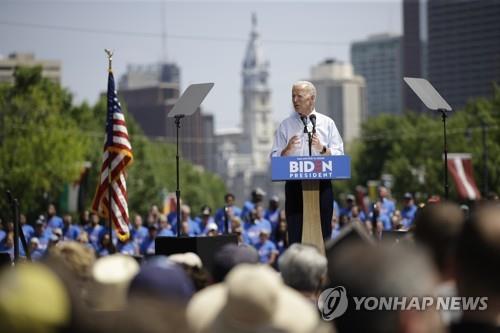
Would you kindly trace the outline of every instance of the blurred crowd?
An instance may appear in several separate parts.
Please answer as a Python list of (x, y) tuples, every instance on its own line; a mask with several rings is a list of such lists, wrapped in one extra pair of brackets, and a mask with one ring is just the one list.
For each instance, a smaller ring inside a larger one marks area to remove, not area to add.
[[(241, 207), (237, 206), (235, 196), (228, 192), (224, 197), (225, 206), (214, 209), (204, 204), (196, 214), (188, 204), (182, 204), (179, 216), (181, 222), (177, 224), (177, 212), (164, 213), (154, 204), (145, 215), (131, 213), (130, 236), (128, 240), (120, 240), (113, 229), (110, 233), (107, 221), (102, 220), (97, 214), (85, 210), (76, 221), (71, 213), (58, 216), (55, 204), (49, 204), (46, 213), (41, 215), (32, 223), (28, 222), (25, 215), (20, 215), (21, 228), (28, 245), (32, 259), (36, 261), (43, 257), (49, 248), (61, 241), (76, 241), (94, 251), (96, 256), (100, 257), (115, 253), (140, 257), (155, 255), (155, 241), (157, 237), (194, 236), (214, 236), (226, 233), (237, 235), (239, 244), (244, 244), (254, 247), (259, 255), (259, 261), (277, 268), (277, 260), (289, 245), (285, 212), (281, 207), (278, 196), (272, 196), (266, 201), (266, 194), (261, 188), (255, 188)], [(366, 196), (356, 197), (352, 194), (346, 194), (341, 202), (333, 201), (334, 213), (332, 219), (332, 235), (325, 235), (325, 240), (338, 238), (345, 226), (354, 223), (362, 225), (370, 236), (376, 239), (399, 237), (413, 228), (413, 224), (418, 207), (425, 206), (425, 202), (416, 203), (412, 193), (405, 193), (399, 201), (392, 197), (387, 187), (379, 186), (376, 200), (371, 200)], [(0, 253), (8, 253), (12, 259), (14, 255), (14, 242), (13, 223), (9, 222), (0, 226)], [(488, 200), (498, 200), (496, 193), (489, 193)], [(27, 256), (20, 241), (19, 247), (21, 257)], [(433, 195), (427, 202), (439, 202), (440, 198)], [(462, 205), (461, 209), (467, 214), (469, 209), (468, 205)]]
[[(327, 241), (325, 255), (313, 245), (296, 243), (284, 248), (273, 268), (262, 256), (257, 244), (273, 237), (273, 224), (262, 222), (267, 211), (259, 212), (258, 203), (240, 208), (260, 222), (246, 221), (235, 213), (236, 207), (222, 207), (222, 215), (231, 215), (229, 226), (234, 231), (241, 229), (240, 244), (228, 244), (216, 250), (208, 264), (193, 252), (170, 255), (133, 256), (119, 253), (104, 255), (94, 245), (106, 237), (84, 231), (63, 217), (59, 226), (53, 207), (49, 207), (48, 218), (37, 221), (30, 242), (43, 237), (47, 229), (51, 228), (46, 251), (34, 262), (22, 261), (14, 265), (4, 265), (0, 273), (0, 332), (22, 333), (27, 332), (200, 332), (421, 332), (498, 332), (500, 328), (500, 208), (499, 200), (486, 200), (476, 203), (467, 210), (454, 203), (437, 199), (418, 207), (402, 238), (385, 237), (383, 218), (372, 217), (382, 215), (384, 208), (374, 208), (364, 221), (356, 215), (357, 210), (343, 206), (350, 214), (339, 212), (339, 219), (348, 219), (335, 238)], [(403, 298), (412, 296), (487, 297), (487, 308), (481, 310), (469, 308), (462, 311), (442, 311), (433, 307), (422, 309), (358, 309), (350, 298), (348, 306), (332, 321), (321, 319), (338, 309), (339, 298), (327, 300), (318, 297), (326, 288), (344, 287), (348, 297), (389, 296)], [(182, 217), (181, 232), (199, 234), (219, 233), (217, 214), (205, 216), (202, 210), (199, 222)], [(174, 233), (176, 225), (152, 210), (147, 218), (145, 238), (162, 232), (162, 225), (171, 225), (170, 233)], [(89, 227), (96, 228), (100, 224), (90, 218)], [(256, 225), (260, 225), (258, 231), (245, 232)], [(88, 241), (82, 241), (81, 236), (89, 233)], [(382, 238), (376, 235), (382, 224)], [(218, 226), (214, 231), (210, 226), (211, 222)]]

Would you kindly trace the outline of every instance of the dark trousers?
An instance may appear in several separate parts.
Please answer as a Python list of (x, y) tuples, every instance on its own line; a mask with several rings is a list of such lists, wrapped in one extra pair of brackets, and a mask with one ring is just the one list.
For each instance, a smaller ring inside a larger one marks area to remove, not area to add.
[[(302, 239), (303, 211), (302, 185), (301, 181), (287, 181), (285, 184), (285, 210), (288, 229), (288, 234), (289, 244), (300, 243)], [(323, 239), (329, 239), (331, 235), (331, 221), (333, 214), (333, 192), (331, 182), (328, 180), (320, 180), (319, 192), (320, 198), (320, 215)]]

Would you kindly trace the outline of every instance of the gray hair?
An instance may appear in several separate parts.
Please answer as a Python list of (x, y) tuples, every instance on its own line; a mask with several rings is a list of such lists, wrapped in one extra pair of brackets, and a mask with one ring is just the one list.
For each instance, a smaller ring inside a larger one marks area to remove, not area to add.
[(294, 289), (306, 292), (313, 292), (318, 290), (323, 277), (325, 277), (327, 272), (327, 260), (314, 246), (295, 243), (288, 248), (279, 259), (278, 263), (284, 283)]
[(310, 94), (314, 96), (315, 99), (317, 93), (316, 90), (315, 86), (310, 82), (308, 81), (298, 81), (293, 84), (293, 87), (303, 87), (307, 89)]

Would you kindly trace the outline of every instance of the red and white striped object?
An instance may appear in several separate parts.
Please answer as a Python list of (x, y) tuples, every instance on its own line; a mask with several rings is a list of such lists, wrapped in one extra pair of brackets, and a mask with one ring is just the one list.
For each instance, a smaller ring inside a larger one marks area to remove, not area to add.
[(125, 173), (127, 168), (133, 160), (132, 148), (129, 139), (125, 119), (120, 106), (115, 88), (113, 73), (110, 70), (108, 80), (108, 105), (106, 129), (106, 136), (103, 155), (103, 163), (101, 168), (99, 181), (92, 205), (92, 210), (104, 218), (109, 219), (109, 208), (111, 208), (111, 220), (115, 227), (118, 237), (122, 240), (128, 239), (130, 235), (129, 224), (128, 201)]
[(459, 195), (461, 199), (476, 200), (480, 199), (481, 196), (475, 181), (473, 171), (472, 160), (470, 154), (454, 154), (448, 154), (448, 169), (450, 173), (453, 177)]

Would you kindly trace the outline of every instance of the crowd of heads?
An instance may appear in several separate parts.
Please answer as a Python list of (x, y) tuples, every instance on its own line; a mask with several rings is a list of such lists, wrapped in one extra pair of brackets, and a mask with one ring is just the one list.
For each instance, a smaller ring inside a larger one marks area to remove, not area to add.
[[(264, 197), (263, 191), (255, 191), (241, 209), (234, 204), (234, 196), (226, 195), (226, 205), (212, 212), (210, 207), (201, 207), (199, 220), (192, 220), (188, 206), (183, 206), (181, 220), (188, 234), (198, 226), (200, 235), (210, 236), (212, 222), (217, 228), (214, 234), (223, 233), (226, 224), (232, 234), (239, 234), (239, 241), (217, 248), (208, 261), (191, 252), (163, 256), (145, 252), (119, 253), (120, 244), (81, 230), (75, 238), (66, 238), (73, 223), (64, 215), (60, 235), (53, 231), (58, 228), (55, 210), (49, 208), (47, 217), (37, 220), (30, 242), (42, 238), (46, 229), (53, 228), (44, 254), (32, 261), (22, 260), (13, 265), (5, 265), (0, 272), (0, 332), (103, 332), (113, 330), (128, 332), (425, 332), (486, 332), (499, 330), (500, 304), (500, 203), (496, 200), (485, 200), (470, 206), (467, 210), (455, 203), (436, 200), (417, 206), (410, 222), (404, 222), (405, 227), (394, 230), (393, 215), (384, 217), (387, 207), (391, 208), (389, 193), (382, 188), (380, 198), (367, 210), (360, 209), (350, 195), (335, 217), (346, 221), (336, 235), (326, 242), (326, 255), (312, 244), (287, 244), (271, 259), (257, 244), (278, 240), (282, 215), (277, 198), (272, 198), (268, 208), (280, 211), (277, 223), (265, 222), (266, 210), (258, 208)], [(487, 297), (487, 308), (482, 310), (444, 311), (431, 307), (424, 309), (357, 308), (354, 299), (363, 297), (424, 298), (429, 296), (468, 297)], [(145, 227), (147, 236), (158, 236), (166, 226), (174, 233), (169, 217), (153, 206), (147, 217), (134, 217), (134, 228)], [(323, 292), (343, 287), (349, 298), (349, 305), (333, 320), (323, 319), (331, 306), (338, 306), (340, 298), (322, 299)], [(92, 241), (115, 245), (115, 251), (99, 251), (92, 245)], [(87, 225), (106, 227), (90, 214)], [(410, 206), (407, 195), (399, 209)], [(261, 232), (260, 228), (270, 228), (270, 232)], [(217, 211), (224, 217), (217, 221)], [(88, 241), (80, 240), (83, 234)]]

